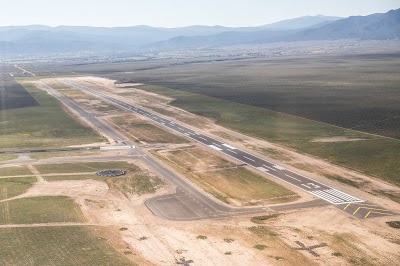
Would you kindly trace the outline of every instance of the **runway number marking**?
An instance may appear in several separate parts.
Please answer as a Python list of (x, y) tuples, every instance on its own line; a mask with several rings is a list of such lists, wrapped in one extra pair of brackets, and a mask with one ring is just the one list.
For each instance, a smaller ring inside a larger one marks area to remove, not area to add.
[(221, 149), (220, 148), (213, 145), (207, 145), (210, 147), (218, 151), (219, 151), (223, 150)]
[(227, 144), (221, 144), (224, 146), (230, 149), (235, 150), (236, 148)]
[(314, 189), (320, 188), (320, 186), (313, 183), (308, 183), (306, 184), (313, 188), (316, 188)]

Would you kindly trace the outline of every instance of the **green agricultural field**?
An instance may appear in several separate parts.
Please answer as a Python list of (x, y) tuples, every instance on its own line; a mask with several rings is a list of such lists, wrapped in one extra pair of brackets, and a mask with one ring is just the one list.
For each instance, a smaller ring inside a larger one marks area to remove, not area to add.
[(11, 154), (8, 154), (4, 155), (0, 155), (0, 161), (5, 161), (12, 160), (18, 158), (18, 155)]
[(109, 244), (107, 239), (97, 236), (95, 232), (99, 228), (93, 227), (64, 226), (66, 227), (36, 227), (0, 229), (0, 265), (8, 266), (15, 265), (70, 265), (91, 266), (95, 265), (102, 266), (111, 265), (116, 266), (135, 265)]
[(13, 166), (11, 167), (4, 167), (0, 168), (0, 177), (14, 176), (31, 175), (32, 175), (32, 172), (25, 166)]
[(1, 178), (0, 181), (0, 200), (2, 200), (7, 198), (11, 198), (18, 195), (22, 194), (27, 190), (37, 181), (36, 177), (23, 177), (19, 178)]
[[(400, 160), (400, 141), (342, 128), (265, 109), (231, 102), (197, 94), (156, 86), (140, 86), (143, 90), (168, 96), (177, 99), (170, 103), (175, 106), (196, 114), (213, 118), (220, 125), (254, 137), (262, 139), (292, 148), (300, 152), (310, 154), (330, 161), (336, 164), (357, 170), (395, 184), (400, 185), (400, 181), (396, 169)], [(363, 139), (362, 141), (342, 142), (314, 142), (315, 138), (340, 137), (355, 139)]]
[(100, 136), (92, 130), (80, 123), (65, 112), (57, 100), (45, 92), (35, 88), (31, 83), (22, 83), (27, 90), (35, 99), (39, 104), (39, 106), (4, 110), (0, 110), (0, 149), (30, 149), (56, 147), (63, 147), (71, 145), (92, 143), (102, 140)]
[(52, 197), (43, 197), (25, 198), (8, 201), (0, 203), (0, 224), (24, 224), (41, 223), (64, 222), (84, 222), (84, 217), (78, 205), (71, 199), (67, 197), (57, 196), (59, 197)]

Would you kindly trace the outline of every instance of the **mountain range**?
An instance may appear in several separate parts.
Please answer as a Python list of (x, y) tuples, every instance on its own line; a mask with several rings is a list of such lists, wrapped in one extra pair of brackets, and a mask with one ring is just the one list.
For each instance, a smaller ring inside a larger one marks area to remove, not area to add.
[(358, 39), (397, 39), (400, 35), (400, 9), (381, 14), (374, 14), (367, 16), (357, 16), (345, 18), (321, 16), (307, 16), (278, 22), (257, 27), (239, 27), (235, 28), (219, 26), (193, 26), (177, 28), (160, 28), (147, 26), (119, 27), (110, 28), (104, 27), (66, 26), (51, 27), (40, 25), (0, 27), (0, 54), (39, 54), (83, 52), (132, 52), (152, 50), (165, 50), (189, 48), (204, 48), (219, 47), (242, 44), (248, 44), (291, 41), (318, 40), (332, 40), (353, 38)]

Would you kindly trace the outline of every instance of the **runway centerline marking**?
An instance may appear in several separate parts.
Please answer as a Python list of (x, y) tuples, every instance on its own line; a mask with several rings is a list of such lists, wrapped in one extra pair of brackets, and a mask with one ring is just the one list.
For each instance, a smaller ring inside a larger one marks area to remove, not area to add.
[(287, 174), (284, 175), (295, 180), (299, 182), (300, 182), (302, 181), (298, 179)]
[(250, 158), (246, 156), (242, 156), (245, 158), (254, 162), (255, 162), (255, 160)]

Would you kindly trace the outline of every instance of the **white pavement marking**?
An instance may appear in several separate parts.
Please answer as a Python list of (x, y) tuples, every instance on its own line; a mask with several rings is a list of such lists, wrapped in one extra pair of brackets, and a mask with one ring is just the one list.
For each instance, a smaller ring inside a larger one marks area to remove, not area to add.
[(226, 150), (235, 154), (236, 154), (238, 153), (229, 149)]
[(286, 176), (299, 182), (300, 182), (302, 181), (294, 177), (287, 174), (285, 174)]
[(223, 150), (221, 149), (220, 148), (213, 145), (207, 145), (210, 147), (218, 151), (219, 151)]
[(261, 171), (267, 173), (265, 172), (269, 172), (269, 170), (268, 170), (263, 167), (257, 167), (256, 169), (260, 170)]
[(338, 190), (334, 189), (328, 189), (324, 191), (330, 194), (343, 199), (347, 201), (358, 202), (365, 202), (365, 201), (360, 199), (347, 194)]
[(342, 203), (344, 201), (340, 199), (323, 192), (324, 191), (311, 191), (313, 192), (309, 192), (311, 193), (318, 197), (330, 202), (334, 204), (338, 203)]
[(199, 138), (205, 141), (209, 141), (208, 140), (200, 136), (199, 137)]
[(277, 165), (274, 165), (273, 167), (279, 170), (285, 170), (285, 168), (281, 166)]
[(224, 146), (230, 149), (231, 149), (235, 150), (236, 148), (227, 144), (221, 144)]
[(245, 158), (254, 162), (255, 162), (255, 160), (245, 156), (242, 156)]
[(262, 165), (265, 167), (273, 171), (277, 171), (277, 170), (269, 166), (265, 165)]

